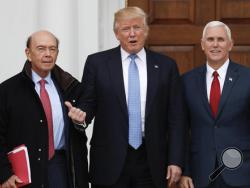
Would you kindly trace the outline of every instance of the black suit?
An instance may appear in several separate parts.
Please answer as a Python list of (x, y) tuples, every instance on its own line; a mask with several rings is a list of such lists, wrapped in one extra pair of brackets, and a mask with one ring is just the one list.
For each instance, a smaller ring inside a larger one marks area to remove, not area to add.
[[(7, 80), (0, 84), (0, 185), (13, 175), (12, 169), (7, 157), (6, 153), (19, 145), (24, 144), (27, 146), (30, 160), (31, 174), (32, 183), (26, 187), (28, 188), (49, 187), (48, 179), (48, 169), (50, 161), (48, 161), (48, 130), (46, 118), (44, 110), (38, 94), (35, 90), (35, 86), (31, 76), (31, 67), (30, 62), (27, 61), (22, 72)], [(62, 101), (62, 107), (64, 111), (65, 128), (65, 150), (67, 162), (68, 181), (70, 184), (70, 188), (88, 188), (87, 159), (87, 152), (86, 143), (87, 139), (84, 131), (80, 132), (76, 130), (72, 124), (70, 124), (66, 110), (63, 103), (64, 100), (77, 101), (78, 98), (81, 92), (78, 81), (69, 74), (61, 69), (56, 65), (51, 72), (52, 79), (56, 83), (57, 89)]]
[[(114, 184), (118, 180), (124, 165), (128, 148), (128, 113), (124, 86), (120, 47), (119, 47), (88, 56), (86, 63), (82, 80), (83, 84), (83, 97), (81, 100), (81, 107), (87, 114), (86, 120), (88, 124), (95, 116), (95, 120), (91, 142), (90, 161), (90, 174), (91, 182), (95, 184), (106, 185)], [(166, 187), (166, 174), (167, 166), (171, 164), (183, 166), (183, 135), (184, 133), (181, 90), (179, 76), (176, 64), (172, 59), (154, 52), (146, 50), (147, 68), (147, 91), (145, 121), (145, 143), (147, 154), (148, 163), (154, 182), (157, 187)]]

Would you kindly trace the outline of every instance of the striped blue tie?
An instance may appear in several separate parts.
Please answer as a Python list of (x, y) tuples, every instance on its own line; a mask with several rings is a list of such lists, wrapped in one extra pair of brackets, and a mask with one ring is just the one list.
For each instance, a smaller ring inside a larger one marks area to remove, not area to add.
[(142, 141), (141, 117), (140, 88), (140, 84), (138, 68), (135, 61), (138, 55), (132, 54), (128, 57), (131, 59), (128, 72), (128, 103), (129, 123), (129, 143), (132, 147), (136, 149), (141, 145)]

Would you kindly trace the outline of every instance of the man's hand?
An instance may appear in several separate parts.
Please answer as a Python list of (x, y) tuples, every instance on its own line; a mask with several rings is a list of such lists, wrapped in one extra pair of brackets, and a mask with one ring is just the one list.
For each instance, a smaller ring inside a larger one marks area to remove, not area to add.
[(86, 113), (84, 112), (80, 109), (72, 106), (72, 104), (70, 102), (66, 101), (65, 104), (68, 108), (68, 115), (72, 120), (73, 122), (77, 124), (81, 124), (85, 123), (85, 121)]
[(23, 183), (16, 175), (12, 175), (10, 178), (1, 185), (2, 187), (3, 188), (17, 188), (16, 184), (19, 183)]
[(191, 178), (187, 176), (181, 176), (179, 183), (179, 188), (194, 188), (194, 186)]
[(182, 172), (181, 168), (175, 165), (169, 165), (167, 171), (167, 177), (166, 177), (168, 181), (168, 186), (170, 186), (174, 183), (178, 182), (180, 178)]

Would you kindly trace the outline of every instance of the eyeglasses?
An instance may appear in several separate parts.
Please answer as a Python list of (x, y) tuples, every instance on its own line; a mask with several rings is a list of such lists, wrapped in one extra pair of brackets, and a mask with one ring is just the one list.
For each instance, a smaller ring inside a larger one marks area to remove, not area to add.
[(53, 46), (53, 47), (38, 46), (36, 49), (38, 52), (38, 53), (43, 54), (47, 52), (48, 50), (50, 54), (54, 54), (58, 52), (58, 48)]

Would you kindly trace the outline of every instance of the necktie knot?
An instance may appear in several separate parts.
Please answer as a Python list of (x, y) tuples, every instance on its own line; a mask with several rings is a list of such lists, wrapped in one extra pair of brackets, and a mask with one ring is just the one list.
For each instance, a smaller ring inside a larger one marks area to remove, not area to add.
[(43, 87), (44, 89), (46, 81), (47, 80), (42, 79), (39, 81), (39, 82), (42, 88)]
[(131, 61), (135, 61), (135, 60), (137, 57), (137, 55), (135, 54), (130, 54), (129, 57), (131, 60)]
[(216, 78), (219, 76), (218, 72), (216, 71), (213, 72), (213, 77)]

